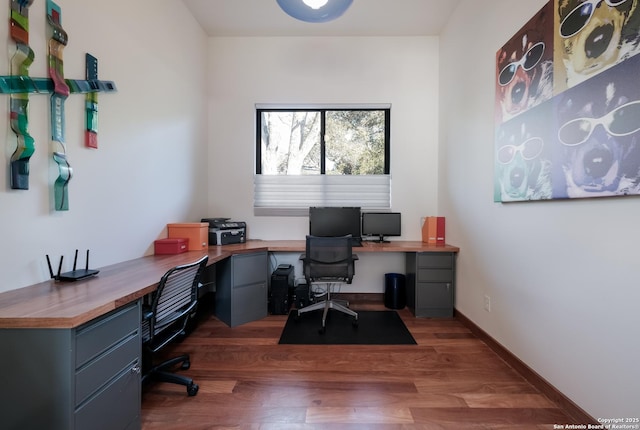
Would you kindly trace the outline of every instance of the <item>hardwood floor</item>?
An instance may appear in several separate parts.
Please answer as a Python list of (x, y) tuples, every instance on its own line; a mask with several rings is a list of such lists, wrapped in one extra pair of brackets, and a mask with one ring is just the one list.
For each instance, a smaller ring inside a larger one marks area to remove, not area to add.
[[(142, 428), (146, 430), (165, 429), (404, 429), (552, 429), (554, 424), (578, 424), (509, 366), (456, 319), (434, 319), (414, 318), (406, 308), (399, 312), (418, 345), (396, 346), (315, 346), (277, 345), (287, 316), (271, 315), (262, 320), (230, 328), (208, 313), (186, 340), (169, 348), (168, 355), (187, 352), (191, 355), (191, 369), (182, 372), (193, 377), (201, 388), (196, 397), (187, 397), (185, 387), (164, 383), (152, 383), (144, 388), (142, 400)], [(354, 304), (353, 309), (384, 309), (383, 304)]]

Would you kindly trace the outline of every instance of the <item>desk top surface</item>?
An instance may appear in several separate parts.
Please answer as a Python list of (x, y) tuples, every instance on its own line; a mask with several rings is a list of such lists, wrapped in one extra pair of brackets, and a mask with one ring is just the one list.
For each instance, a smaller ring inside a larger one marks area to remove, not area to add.
[[(126, 304), (136, 300), (155, 290), (162, 275), (175, 266), (196, 260), (207, 253), (210, 265), (233, 255), (259, 251), (282, 252), (303, 252), (305, 248), (305, 240), (277, 240), (271, 241), (251, 240), (246, 243), (220, 246), (211, 246), (205, 251), (193, 251), (172, 255), (157, 255), (147, 256), (99, 268), (100, 272), (97, 276), (74, 282), (63, 283), (50, 280), (22, 288), (0, 293), (0, 328), (72, 328), (80, 325)], [(377, 252), (458, 252), (459, 248), (448, 245), (432, 245), (416, 241), (393, 241), (389, 243), (364, 242), (362, 247), (353, 248), (356, 253)]]

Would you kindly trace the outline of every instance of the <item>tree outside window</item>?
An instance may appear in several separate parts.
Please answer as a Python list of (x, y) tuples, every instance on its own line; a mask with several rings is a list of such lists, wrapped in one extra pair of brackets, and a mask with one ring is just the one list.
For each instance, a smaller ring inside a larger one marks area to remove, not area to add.
[(333, 110), (327, 109), (315, 110), (258, 109), (256, 173), (267, 175), (376, 175), (389, 173), (389, 125), (390, 109), (355, 109)]

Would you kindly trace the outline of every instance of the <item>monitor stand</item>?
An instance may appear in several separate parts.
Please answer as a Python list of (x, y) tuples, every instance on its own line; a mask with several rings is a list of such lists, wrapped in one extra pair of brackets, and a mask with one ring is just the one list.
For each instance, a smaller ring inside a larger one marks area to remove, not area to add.
[(379, 235), (378, 240), (373, 241), (373, 242), (378, 243), (390, 243), (390, 241), (386, 240), (385, 241), (384, 235)]

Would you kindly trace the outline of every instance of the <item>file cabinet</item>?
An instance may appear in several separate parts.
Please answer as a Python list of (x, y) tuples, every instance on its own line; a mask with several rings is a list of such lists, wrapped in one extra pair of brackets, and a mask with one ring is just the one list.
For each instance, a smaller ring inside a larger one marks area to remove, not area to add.
[(216, 282), (215, 315), (226, 324), (232, 327), (266, 317), (268, 313), (268, 262), (267, 251), (234, 255), (216, 264)]
[(407, 297), (407, 305), (416, 317), (452, 317), (453, 313), (455, 294), (455, 252), (418, 252), (416, 253), (408, 253), (406, 257)]
[(1, 419), (7, 428), (65, 430), (129, 430), (140, 429), (141, 381), (140, 368), (141, 345), (140, 328), (140, 304), (136, 302), (90, 321), (78, 328), (64, 329), (0, 329), (0, 341), (3, 345), (1, 362), (5, 397), (0, 402), (6, 409)]

